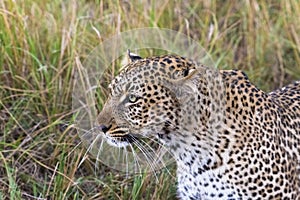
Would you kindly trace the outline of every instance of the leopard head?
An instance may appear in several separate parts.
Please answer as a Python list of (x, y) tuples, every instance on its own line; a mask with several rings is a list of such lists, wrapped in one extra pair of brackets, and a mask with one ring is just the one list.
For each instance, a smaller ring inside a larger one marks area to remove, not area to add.
[[(194, 107), (197, 105), (206, 106), (199, 102), (204, 100), (208, 105), (208, 100), (201, 99), (200, 96), (208, 95), (207, 86), (207, 81), (201, 77), (208, 70), (203, 66), (198, 66), (193, 62), (182, 57), (170, 55), (143, 59), (135, 55), (130, 61), (112, 81), (109, 86), (110, 90), (110, 95), (97, 119), (98, 127), (104, 134), (109, 143), (116, 147), (126, 146), (137, 138), (142, 137), (154, 137), (158, 138), (167, 144), (180, 135), (184, 138), (184, 130), (190, 129), (196, 129), (199, 124), (200, 117), (196, 118), (191, 116), (199, 115), (199, 111), (207, 108)], [(197, 87), (200, 85), (205, 86), (202, 91)]]

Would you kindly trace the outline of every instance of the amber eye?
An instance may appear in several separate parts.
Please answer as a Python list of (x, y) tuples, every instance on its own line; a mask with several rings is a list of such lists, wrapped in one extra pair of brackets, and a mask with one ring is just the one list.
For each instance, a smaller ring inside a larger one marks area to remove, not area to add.
[(129, 102), (134, 103), (138, 100), (138, 97), (136, 95), (130, 94), (129, 94), (128, 98)]

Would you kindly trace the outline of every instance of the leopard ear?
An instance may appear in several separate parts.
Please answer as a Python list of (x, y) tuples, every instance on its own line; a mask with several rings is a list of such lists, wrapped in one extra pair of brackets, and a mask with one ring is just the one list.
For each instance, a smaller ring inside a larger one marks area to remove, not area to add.
[(180, 103), (187, 103), (187, 101), (194, 101), (197, 96), (201, 96), (204, 94), (209, 96), (213, 100), (220, 103), (224, 103), (225, 90), (224, 85), (223, 79), (221, 74), (218, 70), (214, 69), (206, 68), (197, 68), (188, 75), (180, 79), (165, 80), (164, 86), (168, 88), (173, 93)]
[(126, 56), (122, 59), (121, 65), (124, 66), (125, 66), (131, 63), (132, 62), (142, 59), (143, 58), (138, 55), (130, 52), (130, 51), (128, 48)]
[(143, 58), (138, 55), (130, 52), (129, 48), (127, 51), (127, 58), (129, 62), (134, 62), (134, 61), (142, 59)]
[(181, 103), (184, 103), (189, 97), (193, 96), (198, 93), (198, 89), (197, 88), (202, 77), (202, 72), (196, 69), (197, 70), (192, 71), (190, 74), (182, 78), (178, 79), (166, 79), (163, 81), (163, 85), (169, 89), (176, 97)]

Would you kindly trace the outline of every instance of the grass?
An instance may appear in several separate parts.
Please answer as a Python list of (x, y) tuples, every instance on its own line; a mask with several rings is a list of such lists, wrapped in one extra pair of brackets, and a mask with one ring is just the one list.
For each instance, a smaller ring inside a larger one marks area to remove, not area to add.
[[(158, 172), (158, 183), (152, 174), (144, 174), (133, 177), (127, 177), (102, 165), (95, 173), (93, 159), (90, 155), (79, 167), (86, 150), (82, 145), (76, 146), (80, 141), (73, 125), (73, 114), (71, 100), (74, 70), (97, 44), (115, 34), (135, 28), (144, 27), (158, 27), (172, 29), (183, 33), (197, 40), (210, 54), (220, 69), (242, 69), (247, 73), (252, 82), (267, 92), (300, 78), (300, 2), (295, 0), (279, 1), (208, 1), (197, 0), (192, 2), (182, 1), (143, 1), (109, 1), (93, 0), (63, 1), (5, 0), (0, 2), (0, 199), (174, 199), (176, 195), (175, 179), (165, 171)], [(171, 171), (175, 176), (175, 167), (171, 167)]]

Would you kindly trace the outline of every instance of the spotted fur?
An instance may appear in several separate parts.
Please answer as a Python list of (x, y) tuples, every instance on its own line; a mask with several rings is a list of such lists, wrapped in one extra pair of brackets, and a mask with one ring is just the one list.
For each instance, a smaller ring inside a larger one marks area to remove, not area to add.
[(159, 138), (170, 150), (176, 159), (177, 165), (178, 195), (179, 199), (300, 199), (300, 82), (296, 82), (274, 92), (266, 93), (254, 86), (243, 72), (235, 70), (225, 70), (217, 71), (178, 56), (167, 55), (158, 57), (133, 59), (110, 83), (111, 94), (98, 118), (98, 122), (109, 141), (116, 146), (132, 142), (128, 136), (146, 135)]

